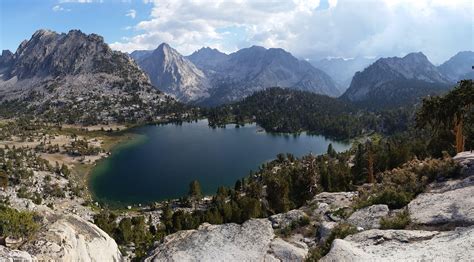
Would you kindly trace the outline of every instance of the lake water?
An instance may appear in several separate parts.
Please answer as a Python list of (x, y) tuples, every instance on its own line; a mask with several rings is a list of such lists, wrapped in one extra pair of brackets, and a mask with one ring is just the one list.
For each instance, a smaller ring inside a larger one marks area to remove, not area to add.
[(132, 130), (139, 138), (121, 145), (115, 149), (110, 157), (100, 162), (93, 170), (90, 179), (90, 187), (95, 200), (112, 205), (119, 205), (144, 203), (174, 198), (178, 198), (187, 194), (189, 182), (198, 179), (205, 194), (213, 194), (220, 185), (233, 186), (236, 180), (248, 175), (249, 171), (257, 169), (259, 165), (275, 158), (278, 153), (291, 153), (298, 157), (309, 153), (318, 154), (325, 153), (330, 142), (337, 151), (349, 149), (349, 144), (332, 141), (323, 137), (303, 134), (297, 135), (283, 135), (260, 132), (258, 127), (254, 124), (239, 128), (229, 125), (225, 128), (209, 129), (207, 119), (196, 122), (179, 125), (172, 124), (140, 127)]

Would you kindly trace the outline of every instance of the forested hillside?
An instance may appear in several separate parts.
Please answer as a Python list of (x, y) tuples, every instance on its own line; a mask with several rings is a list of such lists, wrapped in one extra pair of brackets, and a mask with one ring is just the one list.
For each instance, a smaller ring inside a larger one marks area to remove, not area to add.
[(248, 97), (240, 102), (207, 110), (210, 126), (221, 126), (227, 123), (235, 123), (239, 125), (251, 121), (255, 121), (268, 132), (300, 132), (305, 131), (341, 139), (348, 139), (375, 131), (390, 133), (407, 128), (407, 123), (410, 116), (409, 110), (401, 109), (376, 113), (361, 109), (348, 101), (302, 91), (278, 88), (273, 88), (258, 92)]

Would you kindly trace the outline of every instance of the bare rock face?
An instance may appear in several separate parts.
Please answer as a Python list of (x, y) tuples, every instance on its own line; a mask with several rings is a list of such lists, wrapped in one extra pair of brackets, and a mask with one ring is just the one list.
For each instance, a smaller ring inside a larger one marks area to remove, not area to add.
[(387, 230), (369, 230), (347, 237), (343, 240), (337, 239), (333, 242), (331, 250), (321, 261), (329, 262), (344, 261), (471, 261), (474, 256), (474, 227), (467, 228), (459, 228), (453, 231), (444, 232), (432, 231)]
[(0, 246), (0, 261), (7, 261), (11, 262), (16, 261), (28, 262), (33, 261), (37, 261), (37, 259), (28, 253), (24, 251), (16, 250), (12, 250), (8, 248), (1, 245)]
[(272, 227), (275, 228), (283, 228), (288, 226), (292, 224), (290, 223), (296, 222), (302, 218), (308, 216), (301, 210), (292, 210), (285, 213), (282, 213), (274, 215), (269, 218), (272, 223)]
[(421, 194), (408, 205), (408, 208), (412, 222), (424, 225), (439, 225), (443, 224), (466, 225), (474, 225), (474, 183), (470, 186), (456, 189), (440, 193), (434, 192), (425, 193)]
[(157, 247), (145, 261), (282, 261), (303, 261), (307, 253), (307, 247), (297, 246), (275, 237), (270, 221), (266, 219), (252, 219), (241, 225), (231, 223), (229, 224), (217, 225), (203, 224), (196, 230), (181, 231), (166, 237), (163, 242)]
[(357, 227), (361, 227), (364, 229), (369, 229), (380, 228), (380, 219), (388, 215), (389, 213), (389, 209), (387, 205), (373, 205), (368, 207), (358, 210), (351, 215), (347, 220), (347, 222)]
[(341, 208), (348, 207), (352, 204), (352, 202), (357, 195), (359, 193), (355, 192), (333, 192), (335, 193), (328, 192), (324, 192), (319, 194), (314, 197), (310, 204), (315, 203), (321, 204), (322, 203), (329, 205), (331, 207)]
[(445, 224), (457, 226), (467, 226), (474, 225), (474, 196), (474, 178), (472, 170), (474, 166), (474, 154), (468, 152), (464, 152), (459, 154), (453, 159), (461, 165), (461, 173), (467, 177), (461, 180), (452, 180), (433, 184), (428, 192), (418, 195), (414, 200), (409, 203), (408, 208), (412, 222), (418, 224), (432, 226), (443, 225)]
[(204, 73), (185, 57), (180, 54), (174, 49), (164, 42), (156, 49), (152, 52), (141, 54), (136, 54), (138, 58), (136, 61), (144, 71), (148, 74), (153, 85), (162, 91), (184, 102), (195, 101), (209, 97), (208, 89), (210, 88), (209, 82)]
[(318, 229), (319, 239), (320, 239), (319, 241), (320, 243), (324, 243), (328, 238), (330, 235), (332, 231), (338, 224), (339, 223), (333, 222), (329, 222), (323, 221), (325, 222), (322, 222)]
[(33, 240), (27, 243), (22, 249), (41, 261), (122, 261), (122, 256), (115, 241), (103, 231), (93, 224), (84, 220), (76, 215), (62, 216), (57, 217), (57, 215), (52, 214), (46, 218), (49, 220), (42, 230), (36, 234)]
[(469, 151), (464, 151), (466, 152), (460, 152), (452, 159), (457, 162), (461, 165), (461, 174), (465, 176), (474, 176), (474, 153), (473, 153)]
[(308, 210), (307, 211), (308, 214), (313, 217), (319, 217), (324, 221), (328, 221), (332, 222), (341, 220), (343, 219), (332, 214), (334, 212), (340, 209), (350, 208), (349, 207), (358, 193), (356, 192), (324, 192), (315, 196), (308, 204), (308, 206), (316, 208)]

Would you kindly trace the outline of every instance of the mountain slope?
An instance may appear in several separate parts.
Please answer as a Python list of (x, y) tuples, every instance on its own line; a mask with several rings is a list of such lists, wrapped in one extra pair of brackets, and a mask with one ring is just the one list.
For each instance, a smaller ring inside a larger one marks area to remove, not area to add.
[(216, 49), (213, 49), (208, 47), (204, 47), (192, 53), (191, 55), (187, 56), (188, 59), (198, 67), (204, 70), (214, 70), (218, 69), (216, 67), (228, 59), (229, 56), (227, 54), (223, 53)]
[[(7, 52), (0, 59), (2, 66), (0, 80), (0, 101), (3, 114), (13, 114), (28, 113), (47, 117), (53, 121), (61, 121), (90, 124), (113, 121), (126, 122), (133, 122), (153, 118), (163, 107), (165, 102), (169, 105), (176, 103), (154, 89), (147, 77), (127, 55), (110, 49), (101, 36), (94, 34), (87, 35), (78, 30), (72, 30), (66, 34), (60, 34), (47, 30), (37, 30), (29, 41), (24, 40), (13, 55)], [(10, 61), (5, 65), (4, 60)]]
[(266, 49), (258, 46), (251, 46), (253, 47), (243, 49), (231, 54), (214, 68), (216, 70), (208, 74), (215, 88), (207, 102), (211, 104), (219, 104), (239, 100), (257, 91), (276, 86), (308, 91), (315, 93), (333, 96), (340, 94), (331, 78), (325, 73), (320, 70), (313, 67), (308, 62), (299, 60), (283, 49), (275, 48)]
[(447, 61), (442, 64), (438, 67), (439, 71), (449, 78), (451, 81), (455, 82), (464, 79), (472, 79), (474, 76), (474, 71), (471, 66), (474, 66), (474, 51), (463, 51), (458, 53)]
[(324, 59), (317, 61), (313, 61), (312, 64), (315, 67), (320, 69), (329, 75), (334, 80), (338, 87), (341, 92), (344, 92), (349, 86), (355, 73), (364, 69), (375, 61), (375, 59), (366, 58), (360, 57), (349, 59), (338, 58), (330, 59)]
[(140, 66), (148, 75), (153, 85), (162, 91), (173, 96), (179, 100), (185, 102), (196, 101), (210, 96), (209, 95), (208, 91), (210, 87), (209, 83), (204, 73), (199, 69), (190, 61), (175, 50), (165, 43), (164, 43), (152, 52), (147, 54), (134, 53), (139, 57), (136, 61)]
[(424, 54), (420, 53), (411, 53), (402, 58), (396, 57), (379, 59), (374, 63), (361, 72), (357, 72), (354, 77), (348, 90), (343, 94), (342, 98), (352, 101), (367, 104), (376, 107), (385, 107), (398, 106), (407, 103), (414, 103), (418, 98), (432, 94), (436, 94), (445, 90), (453, 83), (439, 72), (435, 66), (431, 64)]
[(129, 54), (130, 57), (136, 61), (137, 60), (141, 59), (141, 58), (150, 54), (154, 51), (152, 50), (136, 50)]

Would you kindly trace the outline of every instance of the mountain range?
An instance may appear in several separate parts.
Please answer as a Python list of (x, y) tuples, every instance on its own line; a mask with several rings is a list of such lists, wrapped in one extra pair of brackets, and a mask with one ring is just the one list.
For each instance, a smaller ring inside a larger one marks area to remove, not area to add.
[[(3, 112), (18, 114), (25, 111), (49, 116), (58, 121), (79, 122), (134, 121), (153, 118), (163, 108), (179, 104), (167, 94), (183, 102), (204, 105), (217, 105), (241, 100), (257, 91), (276, 86), (336, 97), (341, 93), (336, 84), (329, 75), (304, 60), (298, 59), (284, 49), (254, 46), (242, 49), (230, 54), (223, 53), (216, 49), (202, 48), (188, 56), (184, 56), (164, 42), (154, 50), (135, 51), (129, 55), (110, 49), (101, 36), (94, 34), (87, 35), (78, 30), (59, 34), (49, 30), (37, 30), (29, 40), (23, 41), (15, 52), (4, 50), (0, 57), (0, 102)], [(409, 103), (416, 103), (421, 97), (446, 91), (459, 80), (473, 77), (474, 52), (463, 50), (436, 68), (423, 53), (411, 53), (403, 57), (381, 58), (369, 65), (370, 59), (343, 60), (343, 59), (320, 61), (319, 65), (336, 78), (340, 88), (344, 75), (349, 76), (354, 70), (364, 67), (353, 76), (349, 88), (342, 94), (341, 99), (376, 108), (398, 106)]]
[(112, 121), (128, 121), (133, 122), (152, 117), (159, 111), (162, 105), (172, 103), (172, 100), (154, 88), (146, 75), (127, 54), (111, 50), (100, 35), (93, 34), (87, 35), (78, 30), (71, 30), (67, 34), (63, 33), (59, 34), (49, 30), (38, 30), (32, 35), (31, 39), (23, 41), (15, 52), (3, 51), (0, 60), (0, 102), (7, 112), (18, 114), (26, 111), (36, 115), (41, 114), (50, 118), (55, 121), (94, 123)]
[[(297, 59), (288, 52), (279, 48), (272, 48), (268, 49), (258, 46), (254, 46), (242, 49), (229, 55), (222, 53), (215, 49), (203, 48), (186, 57), (182, 56), (167, 44), (162, 44), (152, 52), (141, 51), (132, 53), (131, 55), (159, 89), (185, 102), (195, 102), (207, 105), (215, 105), (240, 100), (256, 91), (275, 86), (285, 87), (338, 97), (340, 93), (330, 76), (305, 61)], [(183, 79), (190, 79), (186, 83)], [(167, 57), (166, 61), (162, 57)]]

